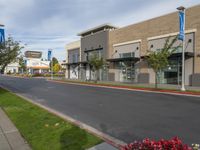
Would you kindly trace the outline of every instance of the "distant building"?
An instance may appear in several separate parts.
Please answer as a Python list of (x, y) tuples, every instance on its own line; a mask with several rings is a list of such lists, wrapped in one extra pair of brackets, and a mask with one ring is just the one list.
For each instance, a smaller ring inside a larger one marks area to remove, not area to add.
[(7, 65), (4, 71), (4, 74), (10, 74), (8, 73), (12, 74), (19, 73), (19, 66), (20, 68), (18, 60), (15, 62), (13, 62)]
[(49, 72), (50, 66), (49, 68), (50, 61), (44, 60), (41, 59), (42, 53), (43, 52), (37, 51), (26, 51), (25, 54), (25, 62), (28, 73), (32, 74), (39, 73), (45, 73)]

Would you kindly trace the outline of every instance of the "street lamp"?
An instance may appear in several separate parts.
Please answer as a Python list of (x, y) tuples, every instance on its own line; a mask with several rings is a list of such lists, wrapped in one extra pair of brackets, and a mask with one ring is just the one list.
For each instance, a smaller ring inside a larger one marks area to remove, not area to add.
[[(182, 40), (182, 80), (181, 87), (181, 91), (185, 91), (185, 7), (181, 6), (176, 9), (179, 11), (180, 25), (180, 30), (179, 39)], [(180, 37), (181, 36), (183, 37)]]

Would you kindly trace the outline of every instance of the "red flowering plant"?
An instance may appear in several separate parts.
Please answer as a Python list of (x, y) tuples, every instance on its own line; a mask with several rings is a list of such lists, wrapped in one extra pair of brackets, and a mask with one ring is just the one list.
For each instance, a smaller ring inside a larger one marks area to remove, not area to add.
[(147, 138), (140, 142), (141, 141), (136, 141), (127, 145), (124, 146), (120, 149), (123, 150), (192, 150), (192, 148), (187, 145), (182, 143), (182, 141), (177, 137), (175, 137), (170, 140), (166, 140), (162, 139), (158, 141), (152, 140), (151, 140)]

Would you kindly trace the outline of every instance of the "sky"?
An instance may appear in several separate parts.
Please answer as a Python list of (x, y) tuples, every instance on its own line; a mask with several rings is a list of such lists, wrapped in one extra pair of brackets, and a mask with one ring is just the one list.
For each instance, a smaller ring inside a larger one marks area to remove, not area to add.
[(200, 4), (200, 0), (0, 0), (0, 6), (1, 10), (0, 15), (0, 24), (4, 24), (6, 35), (11, 35), (16, 41), (20, 41), (21, 45), (24, 46), (23, 52), (26, 50), (35, 50), (43, 52), (43, 59), (47, 58), (47, 53), (48, 49), (53, 49), (53, 55), (61, 61), (66, 59), (66, 54), (65, 45), (70, 42), (81, 39), (77, 34), (88, 29), (105, 23), (109, 23), (116, 26), (121, 27), (143, 21), (152, 18), (176, 11), (176, 8), (181, 5), (187, 8), (195, 5)]

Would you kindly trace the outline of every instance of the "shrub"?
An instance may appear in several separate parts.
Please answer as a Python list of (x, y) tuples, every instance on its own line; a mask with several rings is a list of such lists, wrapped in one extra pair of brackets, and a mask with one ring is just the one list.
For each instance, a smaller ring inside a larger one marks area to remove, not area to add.
[(175, 137), (170, 140), (166, 140), (162, 139), (158, 141), (151, 140), (147, 138), (140, 142), (141, 141), (136, 141), (127, 145), (124, 146), (120, 149), (123, 150), (192, 150), (192, 148), (187, 145), (182, 143), (182, 141), (177, 137)]
[(35, 73), (31, 76), (34, 77), (42, 77), (44, 75), (40, 73)]
[(10, 70), (6, 73), (9, 75), (11, 75), (11, 71)]

